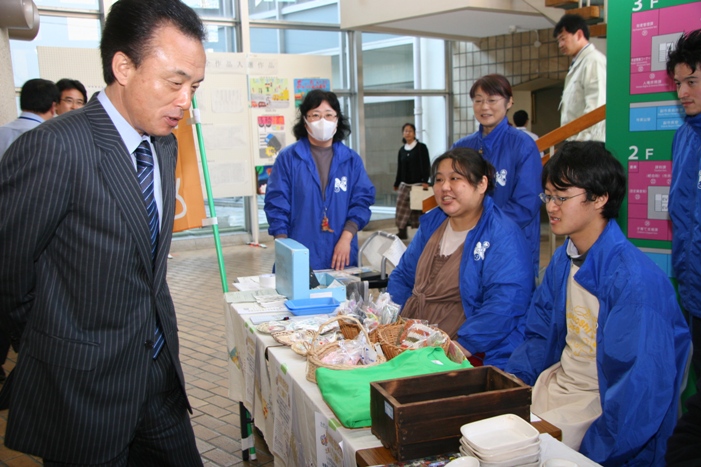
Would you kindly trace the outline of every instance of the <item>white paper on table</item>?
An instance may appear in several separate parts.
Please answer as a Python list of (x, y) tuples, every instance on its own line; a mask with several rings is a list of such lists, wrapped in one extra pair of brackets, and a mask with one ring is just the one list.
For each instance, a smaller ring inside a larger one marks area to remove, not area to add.
[(407, 248), (403, 242), (400, 239), (396, 238), (391, 245), (382, 255), (389, 260), (394, 266), (398, 265), (400, 260)]
[(255, 369), (255, 357), (256, 345), (254, 335), (251, 333), (247, 332), (245, 337), (246, 355), (246, 359), (244, 363), (245, 367), (243, 372), (244, 376), (244, 391), (245, 405), (252, 409), (254, 401), (254, 395), (255, 385), (254, 381)]
[(291, 447), (291, 423), (292, 419), (291, 400), (291, 393), (292, 383), (290, 375), (280, 367), (270, 365), (273, 371), (272, 378), (277, 389), (277, 393), (273, 403), (274, 423), (272, 452), (282, 458), (288, 459), (291, 457), (289, 451)]
[(328, 447), (329, 449), (329, 441), (327, 437), (328, 420), (321, 412), (315, 412), (315, 429), (316, 451), (316, 466), (332, 467), (334, 465), (329, 462)]
[(248, 318), (253, 325), (257, 325), (264, 322), (273, 321), (281, 321), (285, 318), (293, 316), (289, 312), (287, 313), (279, 313), (267, 315), (255, 315)]
[(539, 434), (539, 436), (541, 443), (541, 462), (551, 459), (564, 459), (569, 460), (577, 464), (578, 467), (601, 467), (599, 464), (589, 459), (585, 456), (557, 440), (547, 433)]
[(259, 303), (267, 298), (278, 297), (277, 289), (261, 289), (251, 289), (235, 292), (237, 291), (225, 293), (225, 300), (229, 303), (257, 302)]
[(233, 286), (237, 288), (240, 291), (255, 290), (260, 289), (260, 281), (259, 276), (246, 276), (244, 277), (238, 277), (236, 283), (233, 283)]

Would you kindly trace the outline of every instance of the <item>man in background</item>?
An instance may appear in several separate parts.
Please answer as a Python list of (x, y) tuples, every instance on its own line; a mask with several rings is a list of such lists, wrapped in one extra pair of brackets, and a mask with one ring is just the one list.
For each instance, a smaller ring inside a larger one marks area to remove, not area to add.
[[(528, 113), (524, 110), (520, 110), (515, 112), (513, 116), (513, 121), (515, 128), (525, 133), (529, 136), (535, 141), (540, 137), (527, 129), (527, 125), (529, 121)], [(540, 155), (541, 159), (544, 155), (541, 150)]]
[[(557, 40), (560, 51), (565, 55), (573, 58), (565, 82), (560, 106), (562, 126), (598, 108), (606, 103), (606, 56), (599, 52), (589, 40), (590, 36), (588, 26), (581, 16), (574, 14), (565, 14), (554, 27), (554, 36)], [(601, 121), (568, 139), (582, 141), (591, 140), (605, 142), (605, 121)]]
[(71, 79), (64, 78), (56, 82), (56, 84), (60, 92), (60, 101), (56, 108), (56, 114), (60, 115), (69, 111), (83, 107), (87, 101), (87, 94), (86, 89), (80, 81)]
[(515, 112), (513, 116), (513, 121), (514, 125), (518, 130), (522, 131), (527, 134), (535, 141), (539, 138), (536, 134), (528, 130), (527, 126), (529, 119), (528, 113), (524, 110), (520, 110)]
[(53, 117), (55, 109), (59, 100), (59, 91), (56, 85), (52, 81), (41, 79), (31, 79), (24, 83), (21, 90), (20, 97), (20, 103), (21, 113), (19, 118), (5, 125), (0, 127), (0, 161), (5, 152), (14, 141), (23, 133), (36, 127), (45, 121)]
[(46, 466), (81, 465), (202, 466), (191, 423), (180, 359), (176, 315), (166, 280), (167, 256), (171, 241), (175, 207), (175, 175), (177, 142), (172, 132), (191, 105), (193, 94), (205, 77), (204, 26), (195, 12), (179, 0), (119, 0), (113, 4), (104, 26), (100, 47), (105, 89), (81, 109), (74, 110), (19, 137), (0, 163), (0, 322), (18, 349), (17, 364), (6, 380), (0, 399), (10, 401), (5, 440), (6, 447), (42, 457)]

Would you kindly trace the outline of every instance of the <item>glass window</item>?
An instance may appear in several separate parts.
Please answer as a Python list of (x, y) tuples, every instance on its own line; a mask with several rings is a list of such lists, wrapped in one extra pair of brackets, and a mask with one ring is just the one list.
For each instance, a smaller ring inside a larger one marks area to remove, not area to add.
[[(418, 38), (382, 34), (362, 33), (363, 51), (363, 74), (365, 89), (373, 90), (378, 89), (388, 90), (397, 89), (445, 89), (445, 44), (444, 40)], [(420, 56), (420, 63), (415, 63), (416, 56)], [(417, 47), (419, 52), (415, 53)]]
[(321, 23), (330, 24), (340, 24), (338, 2), (334, 2), (314, 0), (249, 0), (249, 18), (254, 19), (279, 20), (301, 22)]
[(98, 48), (101, 34), (100, 20), (85, 18), (76, 18), (49, 16), (41, 16), (39, 33), (33, 41), (24, 41), (10, 40), (10, 45), (15, 87), (20, 87), (29, 79), (40, 77), (38, 58), (36, 48), (38, 46), (72, 47), (77, 48)]
[(341, 86), (340, 77), (339, 57), (341, 48), (341, 32), (300, 30), (292, 29), (262, 28), (250, 27), (250, 33), (251, 53), (278, 53), (301, 54), (331, 55), (332, 59), (332, 89)]
[(376, 207), (394, 208), (396, 204), (396, 193), (393, 188), (396, 176), (398, 151), (402, 145), (402, 126), (406, 123), (413, 123), (417, 128), (416, 138), (427, 146), (432, 161), (446, 150), (446, 99), (442, 96), (429, 96), (405, 97), (366, 97), (364, 102), (366, 151), (365, 158), (366, 170), (376, 189)]
[(34, 0), (34, 3), (39, 7), (56, 7), (70, 9), (79, 9), (84, 10), (86, 9), (99, 11), (99, 4), (98, 0)]
[(233, 7), (233, 0), (183, 0), (183, 2), (195, 10), (199, 16), (206, 18), (208, 17), (235, 18), (235, 10)]
[(233, 27), (210, 24), (206, 24), (207, 36), (204, 45), (206, 51), (217, 52), (236, 52), (235, 31)]

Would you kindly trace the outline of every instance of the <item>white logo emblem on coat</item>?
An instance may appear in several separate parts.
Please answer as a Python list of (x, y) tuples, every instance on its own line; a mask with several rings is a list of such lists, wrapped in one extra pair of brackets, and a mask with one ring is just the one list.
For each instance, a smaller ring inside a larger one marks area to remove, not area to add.
[(347, 178), (348, 177), (344, 176), (339, 180), (337, 177), (335, 180), (335, 186), (334, 190), (337, 194), (342, 189), (345, 193), (347, 190)]
[(699, 179), (697, 183), (697, 188), (700, 189), (701, 189), (701, 169), (699, 172)]
[(483, 242), (477, 242), (473, 253), (474, 255), (474, 259), (475, 261), (484, 260), (486, 250), (489, 248), (490, 244), (487, 240)]
[(503, 169), (502, 170), (496, 173), (496, 181), (499, 185), (504, 186), (506, 185), (507, 170)]

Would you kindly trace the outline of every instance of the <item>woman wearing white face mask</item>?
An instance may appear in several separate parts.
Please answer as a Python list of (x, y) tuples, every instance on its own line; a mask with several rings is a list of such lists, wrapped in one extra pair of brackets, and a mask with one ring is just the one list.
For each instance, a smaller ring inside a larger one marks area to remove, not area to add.
[(309, 249), (311, 269), (340, 269), (357, 263), (357, 232), (367, 224), (370, 218), (370, 206), (375, 202), (375, 189), (366, 172), (360, 157), (356, 152), (344, 145), (342, 140), (351, 132), (347, 120), (343, 115), (336, 95), (331, 92), (315, 90), (308, 93), (300, 106), (300, 115), (293, 129), (297, 142), (283, 149), (277, 157), (270, 175), (266, 192), (264, 208), (269, 226), (268, 233), (276, 238), (289, 237), (301, 243)]

